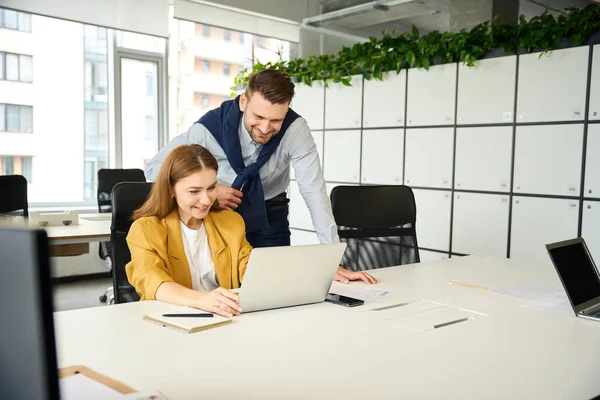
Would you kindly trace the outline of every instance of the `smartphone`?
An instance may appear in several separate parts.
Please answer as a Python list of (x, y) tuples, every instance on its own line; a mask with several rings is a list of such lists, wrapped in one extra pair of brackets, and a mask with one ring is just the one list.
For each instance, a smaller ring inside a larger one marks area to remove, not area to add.
[(359, 306), (364, 304), (364, 301), (362, 300), (349, 297), (336, 294), (329, 293), (326, 297), (325, 301), (340, 305), (342, 305), (348, 307), (352, 307)]

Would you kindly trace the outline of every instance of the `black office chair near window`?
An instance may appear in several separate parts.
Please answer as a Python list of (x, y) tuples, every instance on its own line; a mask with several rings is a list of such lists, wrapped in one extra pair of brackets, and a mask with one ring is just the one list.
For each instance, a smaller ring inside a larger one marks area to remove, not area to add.
[(333, 189), (330, 195), (333, 213), (338, 229), (340, 240), (348, 243), (342, 262), (343, 267), (356, 271), (373, 269), (420, 262), (416, 231), (416, 205), (413, 192), (409, 187), (401, 185), (376, 185), (372, 186), (338, 186)]
[[(140, 169), (100, 169), (98, 172), (98, 187), (97, 191), (98, 211), (101, 213), (109, 213), (112, 209), (112, 190), (115, 185), (122, 182), (146, 182), (144, 172)], [(112, 259), (110, 256), (111, 251), (110, 246), (110, 242), (100, 242), (99, 249), (99, 257), (104, 260), (109, 268), (112, 268)], [(114, 288), (110, 287), (98, 298), (102, 303), (106, 302), (109, 298), (108, 293)]]
[(112, 209), (111, 238), (113, 266), (112, 272), (114, 292), (114, 304), (136, 301), (140, 299), (134, 288), (130, 284), (127, 278), (125, 267), (131, 260), (130, 252), (126, 240), (128, 232), (133, 222), (132, 217), (134, 211), (140, 207), (146, 201), (153, 183), (138, 183), (127, 182), (118, 184), (113, 188), (112, 197)]
[(13, 216), (22, 216), (26, 218), (28, 217), (28, 208), (27, 181), (25, 177), (21, 175), (7, 175), (3, 176), (0, 176), (0, 214), (7, 214)]

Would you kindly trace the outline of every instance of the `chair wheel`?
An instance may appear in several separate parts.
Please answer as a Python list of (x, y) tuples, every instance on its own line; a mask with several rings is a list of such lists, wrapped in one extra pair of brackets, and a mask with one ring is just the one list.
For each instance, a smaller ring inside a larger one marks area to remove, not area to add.
[(107, 299), (107, 295), (102, 295), (98, 297), (100, 298), (99, 299), (101, 303), (106, 303)]

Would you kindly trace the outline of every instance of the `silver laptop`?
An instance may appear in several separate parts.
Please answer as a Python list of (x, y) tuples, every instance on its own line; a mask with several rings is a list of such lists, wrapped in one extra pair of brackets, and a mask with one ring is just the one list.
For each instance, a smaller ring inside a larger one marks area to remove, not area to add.
[(569, 299), (575, 313), (579, 317), (596, 320), (600, 320), (600, 276), (594, 262), (583, 238), (578, 238), (570, 240), (549, 244), (546, 247)]
[(252, 250), (239, 294), (240, 298), (239, 303), (243, 309), (242, 313), (315, 303), (324, 301), (332, 283), (346, 247), (346, 243), (258, 248)]

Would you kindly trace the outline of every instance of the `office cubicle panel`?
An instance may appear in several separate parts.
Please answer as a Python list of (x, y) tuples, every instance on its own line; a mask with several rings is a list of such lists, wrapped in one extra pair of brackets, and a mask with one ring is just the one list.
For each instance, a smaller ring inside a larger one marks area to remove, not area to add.
[(481, 191), (510, 192), (512, 154), (513, 128), (509, 126), (500, 126), (498, 127), (480, 127), (458, 128), (456, 132), (455, 173), (455, 185), (456, 189)]
[(539, 198), (533, 197), (513, 196), (510, 254), (512, 258), (524, 259), (544, 263), (550, 262), (544, 244), (570, 239), (576, 237), (578, 232), (579, 200), (573, 199)]
[(583, 124), (563, 125), (521, 126), (516, 128), (514, 175), (514, 193), (521, 193), (564, 196), (578, 196), (580, 192), (583, 142)]
[(459, 64), (459, 68), (457, 96), (457, 124), (485, 124), (510, 123), (514, 121), (516, 67), (517, 55), (483, 60), (476, 63), (474, 67), (469, 67), (464, 64)]
[(315, 130), (322, 130), (324, 122), (324, 107), (325, 99), (324, 95), (325, 91), (324, 85), (320, 82), (314, 82), (312, 86), (297, 84), (295, 86), (295, 97), (292, 99), (291, 108), (303, 117), (307, 122), (310, 129)]
[(582, 236), (585, 240), (588, 247), (597, 265), (600, 265), (600, 201), (583, 201), (583, 207)]
[(361, 180), (362, 184), (386, 184), (397, 185), (403, 183), (404, 132), (404, 128), (393, 128), (391, 129), (375, 129), (363, 130), (362, 137)]
[(507, 251), (508, 229), (508, 220), (510, 204), (510, 197), (507, 195), (455, 192), (453, 206), (452, 245), (453, 252), (464, 254), (505, 256)]
[(325, 102), (326, 106), (325, 123), (325, 129), (345, 129), (360, 128), (362, 123), (362, 91), (363, 81), (362, 76), (353, 76), (351, 83), (352, 86), (346, 86), (341, 83), (329, 83), (329, 87), (326, 90)]
[(374, 79), (364, 81), (363, 118), (363, 127), (367, 128), (404, 126), (406, 91), (406, 79), (407, 75), (406, 70), (401, 70), (399, 74), (395, 72), (385, 73), (382, 81)]
[(359, 183), (360, 171), (361, 149), (361, 130), (341, 130), (339, 131), (326, 131), (324, 143), (324, 176), (327, 181), (336, 182), (340, 182)]
[(555, 50), (540, 57), (540, 53), (527, 54), (519, 56), (518, 88), (517, 97), (517, 123), (534, 122), (565, 121), (583, 121), (585, 108), (589, 51), (589, 45), (569, 49)]
[[(323, 146), (324, 138), (323, 131), (313, 130), (315, 131), (311, 131), (312, 136), (316, 146), (317, 152), (319, 156), (319, 163), (322, 169), (323, 167)], [(291, 177), (292, 179), (296, 179), (296, 175), (295, 170), (293, 163), (292, 164), (291, 173)]]
[(590, 90), (590, 97), (589, 112), (588, 116), (589, 120), (600, 120), (600, 45), (594, 45), (593, 48), (592, 73), (591, 77)]
[[(350, 117), (359, 107), (325, 106), (325, 116), (344, 114), (349, 126), (354, 118), (363, 119), (361, 129), (347, 130), (347, 135), (337, 133), (341, 128), (324, 131), (323, 166), (326, 180), (332, 184), (356, 184), (354, 177), (358, 166), (360, 184), (394, 183), (399, 170), (404, 175), (401, 183), (415, 188), (419, 208), (417, 226), (423, 238), (419, 237), (421, 248), (442, 254), (459, 255), (470, 248), (465, 243), (478, 243), (477, 231), (462, 228), (467, 224), (456, 194), (469, 192), (509, 197), (508, 212), (485, 202), (479, 206), (492, 212), (495, 226), (489, 236), (498, 242), (472, 245), (476, 252), (496, 252), (506, 244), (505, 256), (547, 259), (533, 243), (542, 243), (555, 236), (574, 236), (582, 234), (583, 219), (586, 215), (583, 201), (600, 201), (600, 44), (553, 51), (547, 54), (538, 53), (503, 56), (478, 61), (473, 69), (460, 63), (406, 71), (406, 92), (402, 93), (402, 77), (393, 72), (386, 82), (364, 80), (362, 113)], [(547, 214), (561, 217), (568, 211), (568, 223), (545, 229), (545, 218), (522, 220), (529, 214), (522, 211), (531, 200), (515, 201), (516, 197), (541, 201), (551, 200), (544, 209)], [(336, 96), (356, 100), (360, 86), (352, 88), (336, 85)], [(406, 111), (403, 123), (397, 122), (403, 105)], [(345, 154), (354, 154), (357, 160), (341, 159)], [(295, 220), (294, 213), (303, 212), (292, 206), (291, 222)], [(302, 229), (313, 229), (304, 221)], [(506, 237), (500, 238), (499, 232), (506, 232)], [(576, 208), (566, 210), (565, 204)], [(360, 135), (360, 149), (356, 144)]]
[(416, 231), (419, 246), (426, 249), (449, 251), (450, 220), (451, 214), (451, 191), (439, 190), (429, 190), (413, 189), (417, 211)]
[(407, 126), (423, 126), (446, 125), (453, 125), (455, 120), (456, 78), (457, 64), (445, 64), (443, 65), (433, 66), (428, 70), (413, 68), (408, 71), (407, 96)]
[(406, 129), (405, 176), (405, 184), (412, 187), (421, 187), (452, 188), (452, 174), (453, 152), (454, 132), (454, 128), (419, 128), (417, 129)]
[(591, 124), (588, 126), (587, 137), (586, 159), (585, 174), (584, 197), (600, 197), (600, 124)]

